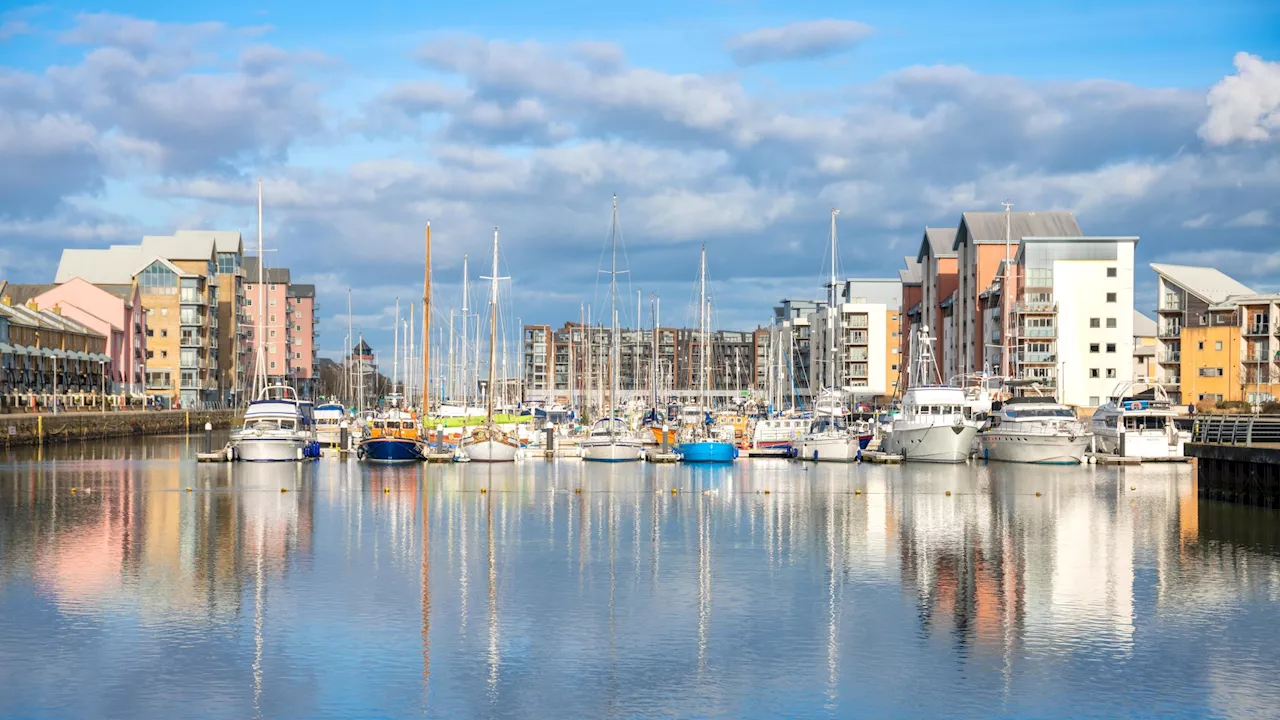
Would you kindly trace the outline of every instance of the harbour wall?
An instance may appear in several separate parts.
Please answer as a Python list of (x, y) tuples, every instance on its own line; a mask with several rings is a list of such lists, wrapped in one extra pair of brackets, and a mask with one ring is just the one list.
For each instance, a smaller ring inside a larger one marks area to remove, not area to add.
[(75, 441), (131, 436), (177, 434), (188, 432), (203, 432), (204, 424), (209, 423), (215, 428), (230, 428), (242, 415), (237, 410), (167, 410), (162, 411), (108, 412), (80, 412), (49, 414), (11, 415), (0, 417), (0, 441), (6, 447), (45, 445)]
[(1196, 471), (1199, 496), (1203, 498), (1270, 508), (1280, 508), (1280, 445), (1252, 446), (1227, 445), (1206, 443), (1187, 443), (1185, 452), (1196, 459)]

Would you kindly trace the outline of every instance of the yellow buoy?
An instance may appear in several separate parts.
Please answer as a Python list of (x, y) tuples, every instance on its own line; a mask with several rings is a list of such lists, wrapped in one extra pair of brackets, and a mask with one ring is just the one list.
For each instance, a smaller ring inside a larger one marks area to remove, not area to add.
[(74, 488), (71, 488), (70, 490), (71, 494), (74, 494), (78, 491)]
[(1037, 491), (1035, 494), (1036, 497), (1041, 497), (1041, 492)]
[(282, 487), (280, 490), (281, 493), (283, 493), (287, 492), (287, 488)]
[(191, 492), (192, 490), (192, 489), (189, 485), (186, 489), (187, 492)]
[(1131, 486), (1130, 489), (1132, 491), (1136, 491), (1136, 486)]
[(575, 494), (580, 494), (581, 492), (581, 488), (575, 488)]
[(390, 492), (389, 488), (385, 487), (384, 488), (384, 493), (388, 493)]
[(856, 496), (860, 496), (861, 494), (861, 490), (855, 490), (855, 494)]
[(480, 493), (482, 494), (486, 494), (487, 492), (487, 488), (482, 487), (481, 489), (480, 487)]
[(678, 493), (678, 489), (676, 488), (672, 488), (671, 491), (672, 494), (676, 494)]
[(945, 492), (945, 495), (949, 497), (952, 493), (949, 490)]
[(770, 494), (770, 490), (768, 489), (764, 489), (764, 494)]

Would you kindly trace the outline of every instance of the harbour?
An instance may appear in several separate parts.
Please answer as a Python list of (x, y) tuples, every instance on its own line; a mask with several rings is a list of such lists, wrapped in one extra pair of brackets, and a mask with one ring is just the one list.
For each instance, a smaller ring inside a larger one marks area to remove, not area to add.
[(836, 464), (753, 458), (723, 465), (588, 463), (574, 457), (506, 463), (375, 465), (334, 457), (299, 463), (194, 463), (204, 439), (195, 434), (0, 450), (0, 674), (6, 679), (0, 715), (29, 717), (186, 716), (348, 717), (373, 715), (572, 717), (695, 715), (707, 717), (830, 717), (911, 715), (919, 717), (1243, 717), (1280, 700), (1269, 671), (1280, 661), (1275, 624), (1280, 548), (1277, 512), (1199, 498), (1190, 466), (1180, 464), (1043, 466), (974, 461), (956, 464)]

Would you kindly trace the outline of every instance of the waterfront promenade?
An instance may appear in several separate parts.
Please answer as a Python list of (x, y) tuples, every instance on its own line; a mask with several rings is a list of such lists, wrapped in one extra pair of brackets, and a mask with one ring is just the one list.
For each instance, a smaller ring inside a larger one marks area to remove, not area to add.
[(143, 435), (161, 435), (196, 431), (202, 432), (206, 422), (219, 429), (229, 428), (243, 412), (238, 410), (154, 410), (140, 411), (74, 412), (0, 415), (0, 443), (7, 447), (52, 444), (75, 441)]

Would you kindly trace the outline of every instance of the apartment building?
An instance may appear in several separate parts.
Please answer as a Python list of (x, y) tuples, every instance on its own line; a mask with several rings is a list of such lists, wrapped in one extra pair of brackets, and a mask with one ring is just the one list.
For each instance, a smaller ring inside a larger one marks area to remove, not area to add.
[(899, 353), (905, 365), (909, 356), (909, 343), (919, 330), (923, 317), (922, 267), (915, 257), (908, 256), (904, 258), (905, 269), (899, 271), (899, 281), (902, 287), (901, 317), (903, 326), (900, 333)]
[(1134, 344), (1134, 366), (1132, 379), (1136, 382), (1143, 381), (1157, 377), (1158, 371), (1158, 365), (1156, 361), (1157, 345), (1157, 322), (1135, 309), (1133, 322)]
[(900, 280), (895, 278), (848, 279), (838, 284), (837, 299), (840, 304), (834, 309), (824, 305), (808, 317), (812, 333), (810, 366), (815, 372), (810, 388), (837, 387), (859, 399), (882, 402), (894, 394), (901, 366), (901, 324), (903, 292)]
[[(1133, 371), (1133, 253), (1138, 237), (1084, 236), (1071, 213), (965, 212), (954, 234), (927, 229), (916, 260), (920, 273), (919, 310), (904, 301), (914, 293), (915, 267), (909, 261), (899, 278), (904, 300), (902, 308), (908, 326), (927, 325), (938, 339), (937, 360), (944, 380), (982, 372), (1038, 381), (1044, 387), (1053, 388), (1064, 403), (1096, 408), (1120, 381), (1130, 379)], [(941, 244), (948, 237), (953, 238), (954, 270)]]
[(0, 293), (10, 298), (10, 305), (25, 305), (30, 299), (40, 308), (57, 308), (62, 317), (72, 320), (106, 338), (107, 372), (107, 392), (141, 399), (145, 389), (146, 317), (137, 285), (94, 285), (78, 277), (60, 285), (46, 284), (3, 284)]
[[(1151, 264), (1157, 276), (1157, 351), (1158, 379), (1175, 402), (1188, 404), (1207, 399), (1244, 399), (1230, 396), (1229, 386), (1241, 371), (1219, 363), (1209, 366), (1198, 364), (1209, 359), (1201, 354), (1200, 343), (1205, 342), (1216, 348), (1221, 342), (1225, 352), (1236, 358), (1243, 352), (1239, 338), (1232, 339), (1231, 327), (1238, 329), (1242, 320), (1234, 298), (1256, 295), (1252, 289), (1214, 268), (1165, 264)], [(1183, 352), (1188, 346), (1183, 334), (1185, 328), (1197, 328), (1188, 339), (1195, 344), (1196, 354), (1184, 356)]]
[(14, 304), (11, 296), (5, 294), (0, 299), (0, 403), (5, 411), (52, 408), (55, 402), (65, 407), (86, 404), (86, 396), (96, 397), (99, 402), (107, 389), (107, 378), (110, 356), (106, 354), (108, 338), (68, 317), (62, 316), (60, 307), (42, 308), (32, 299), (23, 304)]
[(1242, 399), (1253, 404), (1258, 404), (1275, 401), (1280, 384), (1280, 294), (1271, 293), (1244, 296), (1233, 298), (1240, 309), (1238, 316), (1241, 321), (1242, 367), (1235, 376), (1239, 380)]

